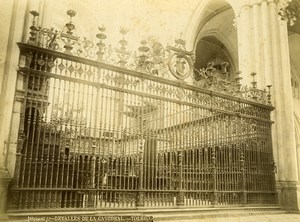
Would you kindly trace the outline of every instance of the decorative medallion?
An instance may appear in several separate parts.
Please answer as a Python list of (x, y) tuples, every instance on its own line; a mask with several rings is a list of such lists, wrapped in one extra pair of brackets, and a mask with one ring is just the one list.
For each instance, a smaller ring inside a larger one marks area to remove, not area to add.
[(192, 73), (193, 69), (193, 53), (186, 50), (185, 45), (185, 41), (180, 38), (175, 40), (175, 47), (171, 46), (167, 46), (167, 50), (170, 51), (170, 55), (168, 65), (170, 71), (177, 79), (181, 79), (182, 80), (186, 78)]
[(183, 54), (177, 52), (172, 55), (171, 56), (169, 62), (169, 68), (171, 72), (176, 78), (180, 79), (184, 79), (188, 77), (191, 73), (192, 69), (192, 65), (191, 61), (189, 57)]

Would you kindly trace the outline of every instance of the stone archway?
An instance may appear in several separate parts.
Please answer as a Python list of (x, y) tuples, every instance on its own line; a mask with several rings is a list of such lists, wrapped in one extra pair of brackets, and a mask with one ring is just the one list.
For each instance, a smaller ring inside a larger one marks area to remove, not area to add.
[(200, 1), (192, 16), (188, 25), (185, 32), (185, 38), (187, 41), (187, 47), (193, 50), (195, 49), (197, 40), (199, 40), (200, 34), (200, 32), (208, 21), (212, 19), (215, 15), (221, 14), (229, 10), (232, 14), (234, 16), (230, 18), (234, 20), (235, 14), (231, 4), (225, 0), (217, 0), (213, 1), (207, 0), (203, 0), (205, 1)]
[(236, 64), (230, 52), (231, 51), (227, 49), (226, 45), (213, 35), (207, 35), (209, 36), (205, 36), (198, 41), (197, 44), (195, 51), (196, 55), (195, 65), (194, 67), (198, 70), (203, 68), (207, 68), (209, 63), (214, 63), (214, 65), (222, 64), (224, 62), (228, 64), (226, 68), (231, 80), (232, 79), (234, 78), (234, 73), (236, 70)]
[(187, 46), (188, 48), (192, 48), (196, 55), (195, 69), (205, 68), (209, 60), (221, 60), (228, 63), (229, 72), (232, 78), (233, 77), (233, 73), (239, 69), (238, 62), (238, 44), (237, 31), (234, 25), (235, 14), (231, 5), (224, 0), (219, 0), (215, 1), (204, 1), (199, 4), (192, 17), (186, 32)]

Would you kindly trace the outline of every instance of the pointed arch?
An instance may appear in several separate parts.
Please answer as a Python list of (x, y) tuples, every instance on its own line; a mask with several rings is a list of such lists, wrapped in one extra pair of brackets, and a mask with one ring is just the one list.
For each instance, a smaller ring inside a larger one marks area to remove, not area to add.
[(224, 49), (223, 51), (228, 59), (230, 64), (232, 65), (233, 70), (237, 70), (238, 68), (238, 55), (237, 50), (233, 47), (231, 43), (225, 35), (217, 30), (218, 29), (212, 29), (199, 33), (199, 35), (197, 37), (195, 45), (195, 53), (198, 44), (200, 40), (206, 37), (212, 37), (216, 39), (221, 44)]
[(222, 0), (209, 1), (211, 0), (202, 0), (204, 1), (199, 1), (199, 3), (195, 9), (192, 15), (187, 27), (185, 31), (185, 36), (184, 36), (187, 42), (187, 48), (194, 51), (196, 46), (197, 39), (199, 39), (198, 36), (199, 33), (202, 28), (207, 22), (209, 20), (215, 15), (231, 8), (233, 8), (234, 4), (230, 1)]

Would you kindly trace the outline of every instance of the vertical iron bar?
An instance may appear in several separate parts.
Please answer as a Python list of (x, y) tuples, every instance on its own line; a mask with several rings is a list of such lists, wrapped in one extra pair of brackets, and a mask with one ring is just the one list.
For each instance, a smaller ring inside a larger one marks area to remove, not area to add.
[[(43, 89), (44, 78), (39, 75), (38, 78), (38, 85), (37, 87), (39, 91), (41, 91), (42, 96), (41, 100), (40, 109), (41, 112), (39, 116), (37, 116), (36, 121), (36, 125), (38, 129), (37, 130), (37, 140), (35, 150), (34, 165), (33, 185), (35, 188), (38, 184), (36, 183), (38, 179), (37, 178), (37, 174), (38, 168), (37, 170), (38, 162), (38, 158), (40, 142), (40, 136), (41, 130), (42, 116), (43, 116), (42, 114), (44, 106), (43, 104), (44, 104), (43, 98), (44, 96), (42, 91)], [(39, 202), (39, 200), (35, 202), (35, 203)], [(41, 86), (41, 82), (43, 82), (42, 84)]]
[[(44, 116), (44, 123), (43, 121), (43, 117), (41, 117), (41, 122), (43, 122), (43, 128), (41, 125), (42, 134), (41, 138), (42, 142), (41, 146), (39, 148), (41, 149), (40, 160), (40, 165), (37, 167), (40, 167), (39, 175), (38, 178), (39, 178), (37, 184), (38, 182), (38, 187), (41, 188), (42, 186), (46, 186), (45, 181), (46, 178), (43, 178), (45, 173), (43, 173), (44, 169), (45, 159), (44, 161), (45, 150), (46, 148), (45, 141), (47, 141), (46, 136), (47, 135), (46, 132), (48, 132), (47, 125), (48, 121), (49, 109), (46, 105), (46, 107), (42, 107), (42, 110), (45, 109)], [(51, 79), (47, 79), (50, 81), (48, 83), (45, 76), (44, 78), (45, 78), (43, 82), (44, 82), (44, 86), (45, 88), (42, 99), (43, 103), (48, 103), (50, 90), (51, 89), (50, 86)]]

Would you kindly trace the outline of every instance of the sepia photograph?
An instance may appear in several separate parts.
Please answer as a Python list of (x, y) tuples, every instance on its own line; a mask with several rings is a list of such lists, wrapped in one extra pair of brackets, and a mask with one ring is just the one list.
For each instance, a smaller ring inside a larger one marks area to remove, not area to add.
[(0, 221), (9, 222), (212, 222), (300, 222), (300, 0), (70, 0), (0, 0)]

